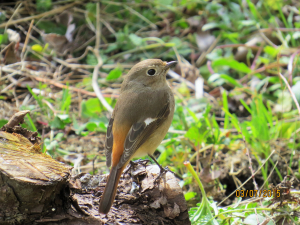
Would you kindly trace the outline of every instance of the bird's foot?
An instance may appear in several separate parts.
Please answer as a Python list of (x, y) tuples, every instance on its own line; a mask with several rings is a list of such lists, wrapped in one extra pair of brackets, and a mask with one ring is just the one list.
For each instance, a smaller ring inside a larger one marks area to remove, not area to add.
[(160, 169), (160, 173), (159, 174), (156, 178), (154, 182), (156, 184), (159, 182), (163, 175), (167, 173), (168, 172), (172, 172), (172, 173), (174, 172), (170, 171), (168, 167), (163, 168), (152, 155), (148, 154), (148, 155), (152, 160), (153, 158), (153, 161), (157, 164)]
[(130, 171), (134, 170), (136, 166), (140, 165), (142, 164), (145, 168), (148, 162), (149, 164), (150, 160), (146, 159), (145, 160), (139, 159), (138, 160), (132, 161), (129, 162), (129, 165), (125, 168), (124, 173), (125, 174), (129, 172)]
[(142, 164), (144, 166), (148, 165), (146, 164), (150, 162), (150, 160), (148, 159), (137, 159), (139, 160), (131, 161), (129, 162), (135, 165), (135, 166), (139, 164)]
[(170, 171), (168, 167), (163, 168), (160, 164), (159, 166), (160, 170), (159, 174), (155, 179), (154, 183), (157, 184), (158, 184), (163, 175), (164, 175), (168, 172), (173, 172), (171, 171)]

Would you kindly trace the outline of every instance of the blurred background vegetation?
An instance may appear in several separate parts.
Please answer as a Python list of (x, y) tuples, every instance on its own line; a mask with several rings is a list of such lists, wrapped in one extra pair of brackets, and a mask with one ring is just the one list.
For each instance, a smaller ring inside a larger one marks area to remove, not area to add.
[[(170, 130), (155, 155), (162, 166), (166, 166), (178, 175), (190, 210), (190, 218), (194, 224), (299, 224), (300, 134), (300, 57), (300, 4), (298, 0), (228, 0), (100, 1), (73, 1), (31, 0), (14, 2), (0, 3), (0, 42), (1, 46), (0, 65), (0, 127), (4, 125), (14, 112), (21, 110), (31, 110), (31, 115), (27, 116), (24, 127), (38, 132), (43, 141), (43, 151), (58, 160), (74, 166), (74, 172), (109, 173), (105, 165), (104, 144), (106, 128), (111, 111), (116, 102), (123, 77), (134, 64), (147, 58), (159, 58), (166, 61), (178, 60), (178, 64), (167, 77), (176, 99), (176, 110)], [(235, 190), (257, 190), (270, 189), (276, 185), (287, 197), (242, 198)], [(198, 183), (194, 181), (193, 174), (201, 179), (203, 186), (201, 195)], [(188, 160), (192, 166), (189, 171), (184, 164)], [(95, 95), (94, 89), (99, 90), (100, 99)]]

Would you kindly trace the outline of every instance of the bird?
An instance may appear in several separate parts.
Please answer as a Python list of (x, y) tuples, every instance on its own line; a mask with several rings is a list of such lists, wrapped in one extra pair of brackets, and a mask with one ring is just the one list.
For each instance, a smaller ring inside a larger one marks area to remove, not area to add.
[(132, 158), (139, 158), (148, 155), (162, 168), (157, 162), (153, 156), (156, 149), (164, 138), (171, 124), (173, 118), (175, 105), (174, 96), (166, 78), (169, 69), (175, 65), (177, 61), (166, 62), (159, 59), (146, 59), (133, 66), (125, 77), (122, 83), (120, 94), (108, 124), (105, 142), (105, 147), (106, 163), (107, 167), (111, 167), (104, 191), (101, 197), (99, 207), (99, 213), (104, 214), (108, 213), (114, 201), (120, 177), (123, 171)]

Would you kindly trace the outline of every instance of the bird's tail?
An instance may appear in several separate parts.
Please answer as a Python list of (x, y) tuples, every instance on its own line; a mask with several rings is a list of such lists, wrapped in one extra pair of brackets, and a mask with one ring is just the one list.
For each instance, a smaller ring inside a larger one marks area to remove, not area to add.
[(114, 201), (118, 185), (120, 177), (123, 171), (124, 167), (117, 169), (117, 167), (115, 166), (113, 166), (110, 171), (110, 172), (106, 186), (101, 198), (99, 208), (99, 213), (106, 214), (108, 213)]

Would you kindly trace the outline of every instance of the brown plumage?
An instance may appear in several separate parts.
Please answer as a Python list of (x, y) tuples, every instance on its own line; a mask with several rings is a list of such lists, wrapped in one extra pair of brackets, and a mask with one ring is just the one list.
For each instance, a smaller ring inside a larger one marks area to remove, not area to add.
[(110, 174), (103, 194), (100, 201), (99, 212), (106, 214), (108, 213), (114, 200), (120, 177), (124, 169), (131, 159), (144, 156), (148, 154), (152, 155), (165, 136), (171, 124), (174, 112), (174, 97), (170, 88), (166, 81), (166, 75), (170, 67), (177, 62), (171, 62), (167, 63), (157, 59), (149, 59), (141, 62), (132, 67), (126, 76), (122, 84), (120, 95), (114, 110), (108, 126), (106, 138), (106, 163), (108, 167), (111, 166)]

